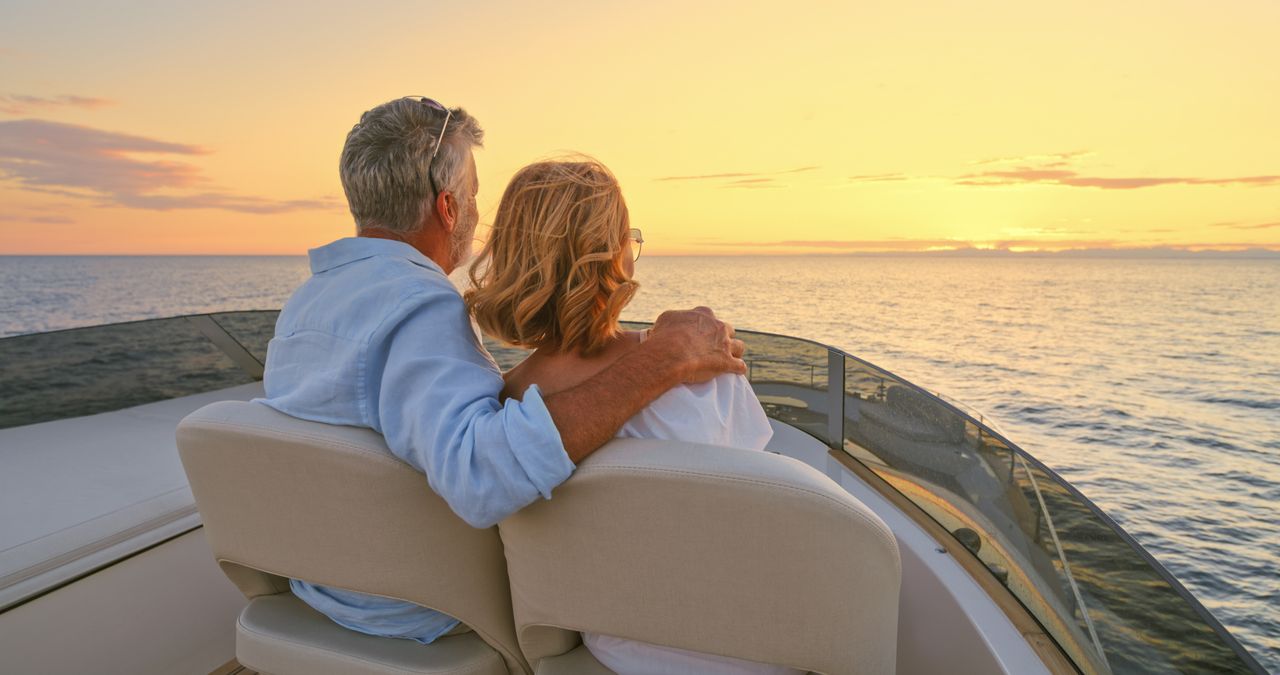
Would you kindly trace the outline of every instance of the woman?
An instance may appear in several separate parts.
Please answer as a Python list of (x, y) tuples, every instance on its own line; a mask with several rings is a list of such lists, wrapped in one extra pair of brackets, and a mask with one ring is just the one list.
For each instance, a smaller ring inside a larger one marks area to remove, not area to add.
[[(488, 242), (470, 272), (472, 287), (464, 296), (479, 326), (492, 337), (535, 351), (507, 374), (504, 395), (518, 397), (534, 383), (546, 394), (573, 387), (600, 371), (645, 339), (643, 332), (622, 330), (617, 319), (639, 286), (632, 278), (640, 231), (630, 229), (628, 213), (618, 183), (606, 167), (592, 160), (538, 162), (520, 170), (505, 189)], [(744, 376), (727, 374), (704, 383), (673, 388), (623, 425), (618, 436), (677, 440), (762, 450), (772, 434), (767, 418)], [(668, 673), (740, 673), (799, 674), (791, 669), (675, 649), (584, 632), (583, 641), (600, 662), (621, 675)]]

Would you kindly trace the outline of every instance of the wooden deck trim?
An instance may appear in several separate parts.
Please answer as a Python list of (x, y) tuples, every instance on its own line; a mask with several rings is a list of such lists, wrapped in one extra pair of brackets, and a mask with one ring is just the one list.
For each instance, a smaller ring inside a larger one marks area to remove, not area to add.
[(251, 670), (239, 664), (236, 658), (224, 664), (214, 671), (208, 675), (260, 675), (255, 671)]

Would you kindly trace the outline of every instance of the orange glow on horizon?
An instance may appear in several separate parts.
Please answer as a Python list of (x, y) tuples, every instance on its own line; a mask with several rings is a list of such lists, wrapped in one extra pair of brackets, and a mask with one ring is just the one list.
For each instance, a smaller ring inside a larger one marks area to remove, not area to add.
[(801, 0), (782, 11), (717, 1), (661, 2), (640, 7), (578, 3), (538, 7), (509, 1), (483, 7), (447, 2), (411, 9), (375, 1), (359, 7), (319, 2), (302, 23), (292, 9), (233, 2), (213, 7), (176, 6), (129, 13), (91, 3), (14, 8), (0, 35), (0, 254), (299, 254), (352, 231), (335, 168), (343, 137), (364, 109), (400, 94), (425, 94), (468, 109), (486, 128), (486, 148), (478, 152), (482, 224), (490, 217), (508, 176), (530, 161), (568, 151), (587, 152), (610, 166), (621, 180), (634, 223), (646, 231), (646, 255), (826, 254), (984, 250), (1057, 251), (1080, 249), (1280, 250), (1280, 42), (1280, 4), (1246, 0), (1214, 4), (1171, 2), (1156, 8), (1101, 2), (1051, 5), (985, 0), (976, 5), (907, 2), (883, 6), (844, 6)]

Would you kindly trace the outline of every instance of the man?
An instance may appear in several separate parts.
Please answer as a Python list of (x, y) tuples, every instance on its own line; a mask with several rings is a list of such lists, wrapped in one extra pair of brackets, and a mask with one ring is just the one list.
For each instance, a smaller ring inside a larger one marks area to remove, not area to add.
[[(447, 277), (469, 255), (478, 216), (475, 198), (478, 186), (472, 147), (482, 145), (483, 131), (461, 107), (450, 110), (429, 99), (405, 98), (387, 102), (365, 113), (346, 138), (339, 171), (358, 234), (309, 251), (312, 275), (285, 304), (269, 346), (263, 403), (292, 416), (325, 423), (369, 427), (382, 434), (393, 454), (426, 474), (429, 484), (469, 525), (486, 528), (550, 492), (571, 474), (576, 464), (612, 437), (625, 421), (676, 383), (706, 380), (723, 372), (745, 372), (741, 341), (707, 309), (662, 314), (647, 341), (594, 378), (574, 388), (544, 397), (534, 385), (518, 400), (499, 401), (502, 374), (480, 342), (461, 297)], [(430, 642), (458, 626), (456, 619), (416, 605), (293, 580), (290, 585), (297, 596), (341, 625), (360, 632)]]

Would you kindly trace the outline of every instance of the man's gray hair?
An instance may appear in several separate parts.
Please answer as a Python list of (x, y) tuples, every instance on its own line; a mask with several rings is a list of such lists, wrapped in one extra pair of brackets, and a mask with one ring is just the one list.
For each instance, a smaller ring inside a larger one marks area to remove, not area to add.
[(441, 191), (451, 191), (465, 206), (467, 195), (459, 195), (467, 175), (467, 158), (473, 146), (483, 146), (483, 131), (476, 120), (461, 108), (453, 108), (438, 153), (433, 162), (432, 153), (447, 114), (418, 98), (402, 98), (384, 103), (364, 113), (347, 136), (340, 160), (340, 175), (344, 191), (358, 231), (376, 226), (400, 234), (414, 234), (419, 230), (423, 218), (438, 197), (432, 190), (432, 178)]

